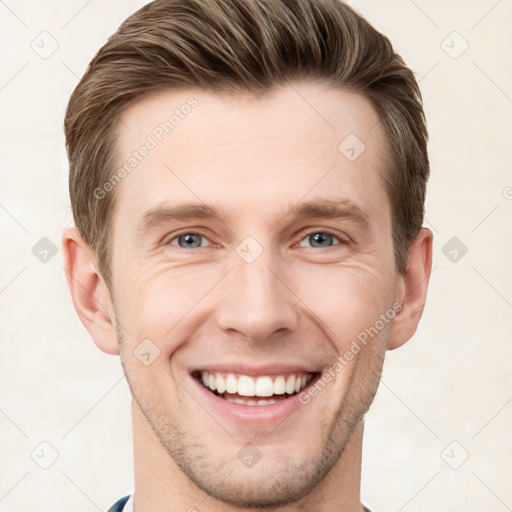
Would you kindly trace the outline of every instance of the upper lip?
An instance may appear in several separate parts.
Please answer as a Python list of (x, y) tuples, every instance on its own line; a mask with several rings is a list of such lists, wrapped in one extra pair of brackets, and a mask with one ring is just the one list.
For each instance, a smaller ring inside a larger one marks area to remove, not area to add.
[(257, 366), (244, 363), (229, 363), (207, 364), (190, 369), (191, 374), (196, 372), (205, 371), (209, 372), (230, 373), (241, 375), (254, 376), (290, 375), (292, 374), (311, 373), (316, 373), (321, 370), (315, 370), (305, 365), (289, 364), (279, 364), (275, 363)]

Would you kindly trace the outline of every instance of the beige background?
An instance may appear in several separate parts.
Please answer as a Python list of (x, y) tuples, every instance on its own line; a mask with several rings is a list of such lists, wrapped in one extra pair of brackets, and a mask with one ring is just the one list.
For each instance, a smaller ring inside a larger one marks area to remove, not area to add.
[[(512, 253), (512, 157), (511, 140), (512, 102), (512, 2), (508, 0), (451, 1), (401, 0), (352, 0), (352, 4), (390, 38), (421, 81), (431, 137), (430, 152), (432, 170), (426, 218), (435, 235), (435, 258), (429, 299), (419, 331), (405, 347), (388, 354), (381, 386), (367, 419), (363, 461), (362, 500), (376, 512), (451, 510), (471, 512), (512, 510), (512, 387), (511, 383)], [(0, 0), (0, 39), (3, 60), (0, 68), (1, 150), (0, 218), (2, 243), (0, 275), (1, 342), (0, 347), (0, 511), (69, 510), (76, 512), (104, 511), (133, 485), (129, 391), (117, 357), (108, 356), (97, 349), (73, 310), (62, 267), (61, 231), (71, 223), (62, 122), (69, 95), (95, 52), (126, 16), (145, 3), (141, 0), (90, 0), (56, 1)], [(32, 249), (44, 236), (57, 246), (57, 254), (41, 262)], [(44, 54), (59, 44), (53, 55)], [(461, 242), (468, 248), (462, 257)]]

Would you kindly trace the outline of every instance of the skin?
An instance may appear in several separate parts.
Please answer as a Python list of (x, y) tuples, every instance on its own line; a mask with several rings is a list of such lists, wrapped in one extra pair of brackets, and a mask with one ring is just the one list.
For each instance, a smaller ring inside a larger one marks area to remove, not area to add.
[[(93, 252), (74, 227), (66, 230), (63, 239), (67, 276), (76, 310), (98, 346), (108, 354), (119, 354), (133, 396), (132, 405), (135, 469), (135, 508), (136, 512), (264, 510), (289, 511), (361, 511), (360, 480), (364, 415), (376, 394), (386, 350), (397, 348), (413, 336), (422, 313), (431, 268), (432, 232), (423, 228), (410, 247), (407, 272), (397, 274), (393, 253), (390, 206), (384, 184), (387, 143), (375, 110), (361, 94), (328, 87), (322, 83), (302, 82), (280, 88), (261, 100), (247, 95), (219, 95), (198, 91), (167, 91), (143, 99), (124, 112), (116, 149), (120, 165), (170, 113), (193, 96), (199, 103), (115, 189), (117, 205), (112, 221), (112, 291), (107, 288)], [(371, 326), (397, 302), (403, 309), (366, 344), (308, 404), (298, 408), (278, 425), (234, 421), (205, 402), (188, 371), (214, 363), (292, 363), (325, 373), (364, 329)], [(145, 212), (166, 202), (172, 205), (182, 202), (207, 203), (222, 212), (223, 219), (170, 220), (142, 231), (137, 229)], [(297, 202), (341, 200), (365, 212), (366, 226), (349, 216), (337, 219), (297, 218), (288, 212)], [(356, 134), (367, 148), (355, 161), (349, 161), (337, 147), (350, 134)], [(134, 356), (135, 348), (146, 338), (161, 352), (147, 367)], [(251, 264), (238, 255), (237, 246), (250, 235), (263, 251)], [(263, 454), (253, 467), (242, 465), (236, 453), (249, 442)], [(178, 246), (186, 231), (199, 234), (193, 248)], [(309, 235), (327, 230), (333, 233), (319, 244)]]

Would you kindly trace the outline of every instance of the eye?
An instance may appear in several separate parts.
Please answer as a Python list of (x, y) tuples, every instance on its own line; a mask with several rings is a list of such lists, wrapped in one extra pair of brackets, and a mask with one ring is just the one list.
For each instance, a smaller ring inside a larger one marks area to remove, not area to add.
[[(303, 242), (306, 241), (310, 243), (312, 248), (329, 248), (336, 245), (344, 244), (346, 242), (333, 233), (323, 230), (316, 231), (313, 231), (307, 234), (301, 239), (300, 246), (305, 246)], [(177, 246), (186, 249), (194, 249), (203, 247), (202, 241), (207, 241), (209, 247), (211, 245), (207, 237), (199, 233), (193, 232), (185, 232), (177, 235), (168, 242), (169, 245)]]
[[(201, 247), (201, 240), (208, 240), (205, 236), (199, 233), (191, 232), (186, 232), (176, 236), (169, 241), (169, 245), (177, 245), (181, 248), (188, 249), (192, 249)], [(174, 241), (178, 241), (178, 244), (174, 243)]]
[[(311, 243), (311, 247), (318, 248), (326, 248), (345, 243), (339, 237), (334, 234), (327, 231), (312, 231), (304, 237), (299, 245), (304, 246), (301, 242), (305, 240)], [(337, 240), (340, 244), (333, 244), (332, 241)]]

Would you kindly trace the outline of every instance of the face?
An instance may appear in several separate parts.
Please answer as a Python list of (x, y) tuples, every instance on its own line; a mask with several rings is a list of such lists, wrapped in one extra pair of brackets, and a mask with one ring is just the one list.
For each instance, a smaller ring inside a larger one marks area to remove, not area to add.
[[(144, 99), (126, 111), (119, 128), (117, 154), (120, 167), (138, 152), (137, 163), (115, 187), (116, 207), (112, 227), (112, 295), (122, 363), (139, 413), (172, 459), (197, 486), (222, 501), (250, 506), (274, 506), (298, 499), (317, 485), (334, 467), (377, 390), (395, 302), (403, 300), (400, 276), (395, 271), (391, 226), (390, 203), (384, 187), (386, 143), (376, 112), (362, 95), (317, 84), (303, 83), (281, 88), (262, 100), (247, 96), (220, 96), (197, 91), (166, 92)], [(164, 124), (178, 108), (172, 127)]]

